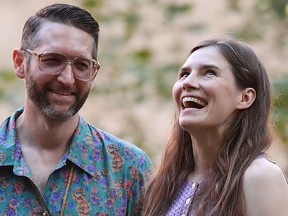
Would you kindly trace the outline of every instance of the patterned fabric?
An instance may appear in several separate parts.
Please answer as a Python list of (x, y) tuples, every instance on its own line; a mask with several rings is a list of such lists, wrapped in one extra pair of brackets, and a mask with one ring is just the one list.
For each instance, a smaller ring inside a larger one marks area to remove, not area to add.
[(187, 180), (180, 188), (177, 193), (176, 197), (173, 201), (171, 205), (166, 214), (166, 216), (183, 216), (192, 215), (191, 210), (191, 206), (193, 202), (193, 197), (194, 199), (195, 194), (199, 187), (199, 184), (197, 183), (191, 182)]
[(44, 202), (52, 215), (59, 215), (68, 180), (70, 169), (72, 165), (74, 169), (72, 181), (68, 194), (64, 215), (94, 215), (105, 216), (140, 215), (142, 207), (144, 184), (151, 172), (151, 162), (146, 153), (137, 147), (103, 131), (87, 123), (80, 117), (78, 125), (72, 138), (72, 142), (70, 147), (49, 178), (42, 196), (33, 182), (32, 174), (23, 157), (19, 141), (16, 132), (16, 119), (23, 111), (22, 107), (1, 124), (0, 131), (0, 215), (18, 216), (25, 215), (45, 215), (45, 206), (40, 202)]

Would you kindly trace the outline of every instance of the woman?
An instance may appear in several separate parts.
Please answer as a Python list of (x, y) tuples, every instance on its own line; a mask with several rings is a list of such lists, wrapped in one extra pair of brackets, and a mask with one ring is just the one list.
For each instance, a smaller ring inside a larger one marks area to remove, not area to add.
[(143, 215), (148, 216), (176, 215), (215, 216), (288, 216), (288, 186), (285, 178), (278, 166), (266, 159), (265, 153), (271, 142), (271, 135), (269, 129), (269, 125), (271, 102), (271, 89), (269, 80), (264, 67), (251, 48), (242, 42), (230, 39), (222, 40), (207, 40), (192, 49), (186, 61), (179, 70), (178, 79), (173, 88), (173, 97), (177, 111), (173, 131), (157, 174), (149, 186), (146, 195)]

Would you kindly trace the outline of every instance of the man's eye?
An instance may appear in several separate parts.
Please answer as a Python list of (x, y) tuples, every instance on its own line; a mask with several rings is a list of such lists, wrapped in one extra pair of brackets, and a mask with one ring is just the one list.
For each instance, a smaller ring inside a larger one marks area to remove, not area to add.
[(62, 63), (62, 61), (58, 59), (48, 58), (50, 59), (42, 59), (42, 62), (46, 64), (46, 65), (55, 66), (63, 64)]
[(46, 55), (41, 58), (41, 62), (47, 64), (45, 65), (53, 66), (57, 66), (63, 64), (63, 62), (66, 60), (62, 58), (59, 58), (59, 56), (53, 55)]
[(80, 71), (85, 71), (89, 70), (90, 66), (90, 62), (87, 60), (78, 60), (74, 62), (76, 68)]

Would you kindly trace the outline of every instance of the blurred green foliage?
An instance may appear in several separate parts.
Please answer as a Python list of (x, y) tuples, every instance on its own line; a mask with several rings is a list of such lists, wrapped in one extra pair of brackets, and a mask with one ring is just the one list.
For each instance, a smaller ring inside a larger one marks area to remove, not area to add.
[(7, 92), (7, 88), (9, 84), (10, 86), (12, 82), (13, 83), (16, 79), (16, 76), (15, 75), (12, 71), (4, 70), (5, 71), (0, 71), (0, 100), (3, 100), (5, 96), (5, 92)]
[[(90, 94), (116, 95), (112, 102), (117, 102), (119, 106), (128, 107), (132, 104), (140, 104), (156, 98), (167, 103), (171, 101), (171, 89), (176, 78), (178, 69), (181, 63), (176, 53), (181, 49), (182, 53), (185, 46), (188, 52), (192, 44), (184, 44), (178, 37), (173, 38), (172, 44), (167, 44), (166, 54), (174, 56), (165, 63), (156, 60), (157, 50), (153, 49), (153, 39), (161, 35), (161, 39), (157, 39), (157, 43), (161, 44), (162, 37), (172, 32), (190, 34), (192, 43), (194, 35), (209, 30), (209, 24), (202, 22), (196, 22), (189, 18), (196, 8), (196, 1), (184, 3), (161, 0), (151, 0), (147, 1), (137, 0), (121, 2), (120, 7), (107, 7), (107, 2), (103, 0), (81, 0), (82, 6), (88, 9), (101, 24), (100, 29), (100, 39), (99, 48), (102, 52), (99, 56), (101, 64), (105, 66), (97, 76), (106, 77), (96, 84)], [(288, 12), (288, 0), (254, 0), (252, 6), (250, 17), (243, 17), (243, 24), (234, 28), (230, 26), (227, 32), (233, 32), (237, 37), (249, 42), (257, 42), (262, 40), (270, 26), (277, 25), (277, 31), (272, 41), (277, 49), (287, 48)], [(288, 119), (288, 81), (282, 80), (273, 80), (273, 88), (277, 97), (275, 101), (275, 110), (273, 114), (277, 130), (284, 141), (288, 143), (287, 123)], [(0, 71), (0, 100), (5, 100), (9, 103), (17, 104), (20, 90), (19, 81), (12, 71)], [(138, 132), (133, 134), (134, 143), (151, 153), (151, 147), (146, 148), (140, 144), (144, 143), (145, 135), (140, 124), (133, 116), (129, 116), (126, 120), (130, 128)], [(227, 0), (228, 10), (241, 14), (240, 0)], [(158, 13), (157, 22), (149, 23), (150, 12)], [(124, 127), (119, 137), (131, 136), (130, 131)], [(151, 4), (150, 10), (143, 11), (142, 4)], [(144, 21), (148, 23), (149, 28), (142, 29)], [(189, 19), (183, 27), (182, 18)], [(146, 41), (139, 40), (139, 34)], [(177, 26), (171, 27), (174, 22)]]
[(82, 2), (83, 7), (88, 8), (92, 8), (101, 7), (102, 3), (103, 5), (103, 0), (86, 0)]
[(243, 27), (235, 31), (234, 29), (235, 36), (236, 34), (238, 38), (245, 39), (245, 41), (255, 41), (260, 40), (263, 38), (263, 34), (265, 31), (262, 27), (262, 25), (259, 25), (259, 23), (257, 21), (253, 20), (246, 22)]
[[(255, 4), (254, 3), (254, 8), (257, 16), (262, 16), (265, 14), (263, 13), (271, 12), (276, 14), (279, 18), (283, 20), (287, 19), (288, 15), (288, 1), (286, 0), (257, 0)], [(240, 9), (239, 5), (241, 1), (239, 0), (227, 0), (227, 2), (231, 10), (239, 11)]]
[(171, 21), (174, 18), (180, 15), (181, 17), (181, 14), (186, 13), (192, 10), (192, 4), (179, 4), (173, 3), (175, 4), (168, 4), (166, 7), (165, 14), (164, 16), (166, 17), (167, 21)]
[[(171, 101), (171, 90), (176, 77), (180, 62), (176, 61), (172, 61), (164, 65), (155, 63), (153, 60), (156, 55), (151, 47), (140, 45), (137, 48), (125, 50), (125, 45), (133, 39), (142, 22), (145, 22), (145, 17), (150, 15), (145, 13), (144, 19), (141, 15), (141, 1), (136, 0), (129, 2), (125, 2), (127, 7), (107, 13), (101, 10), (102, 0), (83, 0), (83, 5), (91, 11), (95, 11), (95, 17), (113, 28), (113, 24), (117, 26), (124, 26), (124, 32), (118, 34), (105, 36), (105, 42), (111, 44), (107, 51), (103, 49), (101, 55), (103, 64), (113, 64), (110, 74), (113, 79), (109, 80), (109, 84), (113, 86), (113, 92), (108, 85), (96, 85), (94, 92), (102, 92), (108, 94), (114, 92), (122, 92), (124, 96), (129, 92), (134, 92), (133, 99), (135, 103), (142, 103), (149, 99), (151, 94), (155, 94), (160, 100)], [(237, 37), (249, 42), (262, 41), (268, 26), (276, 22), (281, 27), (273, 42), (276, 46), (275, 49), (282, 49), (286, 47), (287, 21), (287, 14), (288, 8), (287, 0), (255, 0), (252, 5), (251, 13), (251, 17), (244, 19), (242, 27), (233, 28), (228, 31)], [(284, 141), (288, 142), (287, 132), (288, 112), (288, 99), (287, 95), (288, 89), (288, 83), (283, 81), (279, 82), (273, 82), (273, 86), (277, 95), (276, 106), (274, 115), (276, 127)], [(193, 13), (195, 2), (187, 3), (174, 3), (157, 0), (146, 2), (162, 9), (158, 11), (162, 14), (163, 20), (162, 24), (170, 26), (172, 22), (180, 18), (186, 14)], [(193, 22), (193, 20), (184, 27), (188, 31), (195, 33), (207, 30), (206, 24)], [(228, 8), (235, 13), (241, 13), (240, 0), (227, 0)], [(141, 143), (142, 135), (138, 134), (135, 142)], [(130, 119), (130, 123), (137, 126), (134, 120)], [(271, 23), (271, 14), (276, 15)], [(177, 47), (177, 41), (175, 37), (175, 47)], [(128, 76), (130, 81), (125, 81)], [(151, 38), (154, 36), (152, 31)]]
[[(288, 1), (286, 0), (265, 0), (267, 1), (267, 5), (269, 5), (272, 10), (277, 14), (279, 18), (283, 19), (287, 19), (288, 15), (287, 6), (288, 8)], [(259, 4), (263, 4), (263, 0), (259, 0)]]
[(0, 79), (2, 83), (3, 81), (3, 84), (6, 83), (12, 82), (16, 80), (16, 77), (13, 71), (9, 70), (3, 70), (5, 71), (0, 71)]
[(133, 7), (132, 8), (124, 13), (121, 14), (122, 17), (125, 24), (125, 35), (124, 39), (127, 40), (130, 38), (137, 27), (140, 21), (140, 17), (138, 15), (136, 11), (138, 10), (134, 10)]
[(288, 77), (285, 78), (272, 81), (275, 95), (275, 109), (273, 114), (276, 128), (284, 142), (288, 144)]

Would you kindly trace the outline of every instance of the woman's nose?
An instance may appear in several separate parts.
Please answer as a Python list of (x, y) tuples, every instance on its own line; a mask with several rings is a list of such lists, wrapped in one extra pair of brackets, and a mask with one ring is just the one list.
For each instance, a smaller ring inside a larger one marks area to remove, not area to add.
[(192, 73), (190, 73), (185, 79), (182, 84), (182, 88), (185, 89), (199, 89), (200, 85), (199, 83), (199, 79)]

